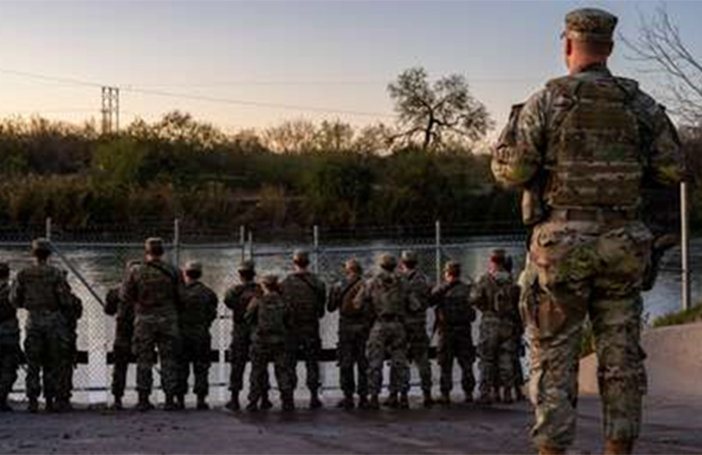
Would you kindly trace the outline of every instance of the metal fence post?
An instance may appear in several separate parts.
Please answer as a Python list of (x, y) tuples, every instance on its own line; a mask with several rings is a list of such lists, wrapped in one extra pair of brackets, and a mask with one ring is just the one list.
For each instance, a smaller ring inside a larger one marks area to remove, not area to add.
[(242, 225), (241, 227), (240, 225), (240, 240), (239, 240), (241, 252), (241, 261), (243, 262), (246, 258), (246, 227)]
[(314, 255), (313, 270), (315, 274), (319, 273), (319, 230), (317, 225), (313, 225), (313, 241)]
[(254, 261), (255, 261), (254, 253), (253, 232), (249, 230), (248, 236), (248, 240), (249, 258)]
[(173, 260), (175, 267), (180, 267), (180, 223), (178, 218), (174, 219), (173, 234), (173, 248), (174, 252)]
[(689, 248), (689, 212), (687, 188), (687, 184), (684, 180), (680, 185), (680, 199), (681, 221), (681, 264), (682, 274), (681, 279), (682, 289), (682, 309), (687, 311), (690, 307), (691, 294), (690, 291)]
[(435, 252), (436, 256), (435, 260), (436, 268), (436, 282), (437, 284), (441, 283), (442, 277), (442, 272), (441, 241), (441, 223), (437, 219), (435, 226)]
[(52, 221), (51, 217), (47, 217), (45, 221), (45, 238), (50, 241), (51, 240), (52, 230)]

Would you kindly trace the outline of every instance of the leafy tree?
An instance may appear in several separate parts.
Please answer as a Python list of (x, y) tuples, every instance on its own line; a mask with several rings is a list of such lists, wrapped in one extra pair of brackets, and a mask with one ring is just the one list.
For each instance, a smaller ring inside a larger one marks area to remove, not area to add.
[(395, 82), (388, 84), (388, 91), (395, 104), (395, 109), (399, 116), (398, 123), (399, 132), (393, 139), (403, 140), (407, 143), (415, 143), (418, 138), (422, 149), (439, 148), (447, 139), (456, 138), (473, 141), (483, 137), (493, 124), (484, 105), (470, 94), (468, 83), (462, 75), (455, 74), (444, 77), (430, 84), (427, 73), (421, 66), (407, 70), (400, 74)]

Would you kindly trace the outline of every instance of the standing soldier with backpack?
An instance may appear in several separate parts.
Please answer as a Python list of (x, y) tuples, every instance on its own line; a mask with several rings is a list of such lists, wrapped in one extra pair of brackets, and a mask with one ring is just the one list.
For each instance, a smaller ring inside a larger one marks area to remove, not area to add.
[(191, 364), (195, 381), (193, 390), (197, 397), (197, 410), (204, 410), (209, 409), (206, 399), (209, 391), (209, 378), (211, 343), (210, 329), (217, 315), (218, 298), (216, 294), (200, 280), (202, 276), (202, 264), (198, 262), (188, 262), (185, 269), (185, 285), (183, 290), (181, 311), (179, 317), (181, 336), (180, 364), (181, 372), (178, 398), (178, 408), (184, 408), (184, 396), (187, 392)]
[[(370, 330), (371, 318), (368, 306), (356, 307), (353, 302), (363, 286), (362, 267), (356, 259), (350, 259), (344, 263), (344, 272), (346, 277), (331, 288), (327, 305), (327, 309), (330, 313), (339, 310), (338, 343), (337, 352), (340, 371), (340, 386), (344, 396), (343, 400), (339, 402), (339, 407), (348, 410), (355, 408), (354, 393), (357, 393), (359, 398), (358, 407), (365, 410), (368, 406), (368, 362), (365, 351)], [(354, 368), (357, 368), (357, 380), (355, 380)]]
[(475, 385), (475, 380), (473, 372), (473, 364), (475, 360), (475, 350), (472, 334), (472, 324), (476, 318), (476, 313), (470, 301), (470, 295), (472, 283), (461, 280), (461, 267), (459, 263), (454, 261), (448, 261), (444, 269), (444, 282), (433, 289), (431, 296), (431, 305), (435, 306), (436, 322), (436, 329), (438, 333), (438, 343), (437, 356), (441, 371), (440, 385), (441, 393), (440, 404), (447, 406), (451, 403), (451, 391), (453, 387), (453, 364), (456, 359), (461, 369), (462, 378), (461, 382), (466, 402), (472, 402)]
[(320, 387), (319, 368), (319, 359), (322, 347), (319, 331), (319, 321), (324, 315), (325, 310), (326, 292), (325, 286), (316, 275), (307, 270), (310, 263), (308, 252), (299, 250), (294, 252), (293, 257), (294, 272), (288, 275), (282, 282), (282, 294), (291, 311), (293, 331), (290, 338), (291, 346), (290, 370), (293, 376), (293, 386), (297, 386), (297, 376), (296, 369), (298, 353), (305, 361), (307, 386), (310, 392), (310, 409), (317, 409), (322, 406), (318, 393)]
[(20, 354), (20, 332), (16, 308), (10, 303), (10, 269), (8, 264), (4, 262), (0, 262), (0, 412), (8, 411), (12, 410), (7, 401), (17, 377), (17, 371), (19, 366)]
[(429, 353), (430, 340), (427, 334), (426, 312), (428, 308), (431, 289), (426, 276), (417, 268), (418, 260), (416, 253), (412, 251), (403, 251), (401, 257), (401, 272), (408, 285), (410, 302), (405, 321), (409, 348), (408, 357), (410, 362), (415, 364), (419, 372), (424, 400), (424, 407), (431, 407), (433, 403), (431, 391), (432, 387), (432, 374)]
[(143, 262), (134, 265), (129, 269), (121, 287), (120, 299), (127, 304), (134, 306), (135, 318), (133, 345), (137, 360), (137, 388), (139, 395), (138, 410), (147, 411), (154, 408), (149, 400), (153, 384), (154, 350), (157, 349), (161, 365), (161, 378), (166, 397), (165, 410), (176, 410), (175, 396), (178, 392), (178, 359), (180, 335), (178, 319), (178, 314), (182, 299), (183, 289), (182, 278), (178, 269), (162, 260), (164, 253), (163, 241), (159, 238), (148, 238), (145, 243), (145, 257)]
[[(105, 314), (115, 317), (116, 322), (112, 353), (113, 353), (113, 365), (111, 391), (114, 399), (113, 410), (122, 410), (123, 406), (122, 399), (125, 392), (128, 368), (132, 354), (132, 340), (134, 332), (134, 306), (126, 304), (120, 299), (120, 294), (119, 285), (110, 289), (107, 294), (105, 299), (106, 303), (104, 310)], [(131, 268), (132, 264), (127, 267)]]
[(51, 254), (51, 243), (46, 239), (40, 238), (32, 241), (32, 254), (35, 258), (35, 263), (19, 272), (12, 287), (10, 300), (16, 308), (25, 308), (29, 314), (26, 325), (25, 350), (27, 361), (26, 389), (29, 402), (29, 411), (33, 413), (39, 412), (38, 398), (43, 389), (47, 411), (61, 411), (70, 407), (68, 400), (71, 390), (64, 390), (67, 384), (64, 380), (68, 368), (72, 368), (72, 351), (70, 327), (63, 313), (71, 307), (69, 286), (62, 271), (48, 264), (48, 260)]
[(490, 404), (495, 401), (513, 402), (514, 372), (514, 359), (517, 349), (514, 334), (518, 327), (514, 324), (518, 314), (519, 290), (506, 268), (506, 255), (504, 250), (498, 249), (492, 252), (489, 261), (488, 271), (473, 288), (471, 298), (472, 304), (481, 311), (480, 336), (478, 351), (480, 375), (479, 396), (478, 401), (482, 404)]
[[(370, 408), (375, 410), (379, 409), (378, 397), (382, 388), (384, 363), (386, 354), (390, 356), (391, 364), (389, 405), (393, 407), (408, 408), (409, 374), (407, 355), (407, 339), (405, 327), (405, 320), (409, 299), (409, 290), (406, 282), (396, 271), (396, 260), (391, 254), (384, 254), (378, 259), (379, 270), (375, 276), (367, 282), (357, 296), (354, 303), (358, 309), (369, 306), (375, 319), (367, 343), (367, 354), (369, 365)], [(398, 402), (398, 394), (402, 395)]]
[(294, 389), (292, 373), (289, 368), (290, 363), (287, 357), (290, 353), (287, 349), (290, 344), (288, 339), (291, 332), (291, 314), (288, 306), (282, 297), (276, 276), (268, 275), (262, 279), (263, 294), (255, 297), (248, 306), (245, 317), (252, 330), (251, 347), (251, 367), (249, 402), (247, 410), (254, 412), (258, 410), (258, 404), (264, 394), (268, 389), (268, 379), (267, 370), (269, 361), (274, 363), (277, 386), (280, 391), (283, 411), (294, 411)]
[[(238, 268), (240, 283), (233, 286), (226, 291), (224, 299), (224, 305), (232, 311), (233, 327), (230, 348), (230, 358), (231, 366), (229, 387), (231, 394), (230, 400), (225, 406), (232, 411), (238, 411), (240, 407), (239, 395), (243, 387), (243, 381), (246, 363), (249, 359), (251, 344), (251, 328), (245, 318), (247, 307), (254, 298), (261, 296), (263, 292), (261, 287), (255, 280), (256, 274), (254, 261), (245, 259)], [(265, 371), (266, 378), (264, 382), (266, 386), (261, 396), (260, 408), (269, 410), (272, 406), (268, 396), (269, 382), (266, 369)]]

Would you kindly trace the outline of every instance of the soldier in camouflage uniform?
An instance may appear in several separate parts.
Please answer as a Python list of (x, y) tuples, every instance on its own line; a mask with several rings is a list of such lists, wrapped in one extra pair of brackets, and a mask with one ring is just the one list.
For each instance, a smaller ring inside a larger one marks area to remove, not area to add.
[(478, 349), (480, 375), (479, 396), (478, 401), (483, 404), (489, 404), (495, 401), (501, 401), (508, 404), (513, 402), (514, 372), (514, 360), (517, 350), (515, 335), (518, 331), (515, 321), (517, 320), (519, 296), (519, 289), (506, 269), (506, 255), (504, 250), (498, 249), (491, 254), (487, 273), (482, 277), (473, 288), (471, 296), (472, 304), (481, 311), (480, 334)]
[(458, 262), (450, 261), (444, 267), (444, 282), (432, 290), (430, 304), (435, 307), (436, 327), (438, 334), (438, 345), (437, 356), (441, 371), (440, 385), (441, 393), (440, 404), (448, 406), (451, 402), (450, 394), (453, 387), (453, 368), (454, 360), (458, 361), (462, 375), (461, 382), (466, 402), (472, 402), (475, 383), (473, 371), (473, 364), (475, 360), (475, 349), (472, 336), (472, 324), (476, 318), (476, 313), (470, 302), (471, 282), (466, 283), (461, 278), (461, 267)]
[(310, 392), (310, 409), (318, 409), (323, 405), (319, 399), (318, 392), (320, 386), (319, 371), (319, 357), (321, 353), (321, 340), (319, 332), (319, 321), (324, 315), (325, 310), (326, 292), (324, 283), (320, 281), (316, 275), (308, 271), (309, 261), (309, 254), (304, 251), (296, 251), (293, 255), (293, 262), (294, 272), (288, 275), (282, 282), (282, 294), (292, 313), (293, 331), (290, 338), (291, 346), (290, 368), (293, 374), (293, 383), (295, 388), (297, 383), (296, 365), (298, 356), (305, 360), (307, 386)]
[(17, 371), (19, 366), (20, 346), (20, 331), (15, 307), (10, 303), (10, 269), (8, 263), (0, 262), (0, 412), (12, 410), (7, 401), (17, 377)]
[[(369, 367), (370, 408), (375, 410), (379, 408), (378, 396), (382, 387), (383, 366), (386, 354), (390, 355), (391, 365), (391, 380), (389, 385), (391, 406), (405, 409), (409, 407), (407, 394), (409, 389), (409, 370), (407, 356), (407, 340), (405, 326), (405, 319), (409, 302), (409, 290), (406, 282), (396, 271), (396, 260), (391, 254), (383, 254), (379, 259), (379, 270), (375, 276), (366, 283), (356, 297), (354, 303), (358, 309), (370, 306), (374, 319), (366, 349)], [(402, 395), (398, 403), (398, 394)]]
[(71, 307), (69, 288), (62, 271), (48, 264), (51, 248), (48, 240), (40, 238), (32, 242), (32, 253), (36, 260), (35, 264), (20, 271), (12, 287), (10, 300), (16, 308), (25, 308), (29, 314), (26, 325), (25, 348), (27, 363), (26, 388), (30, 412), (38, 412), (38, 398), (42, 390), (42, 382), (47, 411), (60, 411), (69, 408), (70, 390), (66, 390), (66, 370), (72, 367), (72, 339), (69, 324), (63, 313)]
[(254, 297), (247, 309), (245, 317), (252, 329), (251, 357), (252, 369), (250, 379), (250, 389), (248, 410), (253, 412), (258, 410), (258, 403), (268, 388), (268, 376), (266, 371), (270, 362), (274, 363), (276, 380), (281, 395), (282, 407), (284, 411), (294, 411), (294, 389), (292, 373), (289, 368), (290, 362), (288, 358), (290, 354), (287, 349), (289, 345), (288, 338), (291, 332), (292, 323), (290, 310), (280, 293), (277, 277), (269, 275), (262, 279), (263, 295)]
[(520, 302), (531, 347), (531, 374), (530, 395), (537, 412), (533, 438), (541, 453), (563, 453), (574, 440), (576, 419), (577, 377), (581, 334), (584, 320), (589, 316), (595, 334), (600, 391), (602, 398), (606, 441), (605, 453), (630, 453), (640, 431), (642, 399), (646, 386), (640, 332), (644, 279), (652, 264), (653, 235), (640, 216), (642, 198), (651, 190), (670, 194), (673, 201), (682, 175), (680, 146), (677, 135), (663, 108), (640, 89), (635, 81), (613, 76), (605, 65), (612, 50), (612, 34), (618, 19), (604, 10), (582, 9), (568, 13), (563, 38), (569, 75), (550, 82), (520, 108), (516, 108), (494, 152), (492, 166), (497, 180), (525, 190), (524, 220), (533, 226), (528, 263), (520, 279), (524, 297)]
[(178, 359), (180, 334), (178, 319), (178, 312), (182, 301), (183, 289), (182, 276), (178, 269), (162, 260), (164, 252), (163, 241), (159, 238), (148, 238), (145, 243), (145, 257), (143, 262), (131, 267), (122, 283), (120, 294), (120, 299), (127, 304), (134, 306), (135, 320), (133, 346), (137, 359), (137, 388), (139, 395), (139, 402), (137, 408), (141, 411), (147, 411), (153, 408), (149, 399), (153, 383), (154, 349), (158, 350), (161, 366), (161, 380), (166, 396), (165, 410), (174, 410), (178, 408), (174, 399), (178, 391)]
[[(327, 306), (329, 312), (339, 311), (338, 343), (337, 350), (340, 373), (340, 387), (345, 396), (337, 406), (349, 410), (355, 407), (354, 393), (358, 394), (359, 400), (358, 407), (365, 410), (368, 406), (368, 362), (365, 350), (370, 330), (371, 318), (368, 306), (357, 308), (354, 304), (354, 300), (363, 286), (362, 267), (356, 259), (349, 259), (344, 265), (345, 278), (333, 286), (330, 291)], [(355, 378), (354, 369), (357, 369), (357, 382)]]
[[(517, 304), (517, 310), (515, 314), (512, 323), (515, 329), (513, 335), (514, 339), (513, 341), (515, 348), (513, 356), (514, 397), (516, 401), (524, 401), (526, 397), (524, 396), (523, 387), (525, 382), (524, 377), (522, 363), (521, 359), (525, 356), (526, 352), (523, 336), (524, 334), (524, 326)], [(506, 256), (505, 263), (505, 270), (514, 278), (514, 265), (512, 256)]]
[(431, 288), (425, 275), (417, 269), (418, 261), (416, 253), (412, 251), (403, 251), (401, 257), (401, 272), (408, 284), (410, 295), (410, 304), (405, 321), (409, 348), (409, 360), (416, 365), (420, 375), (425, 407), (430, 407), (434, 404), (431, 393), (432, 385), (432, 373), (429, 358), (429, 337), (427, 336), (426, 317), (431, 292)]
[[(106, 304), (104, 310), (107, 315), (111, 316), (115, 316), (116, 322), (115, 335), (113, 345), (113, 366), (111, 391), (114, 398), (113, 410), (123, 410), (122, 399), (125, 391), (128, 368), (132, 353), (132, 340), (134, 333), (134, 309), (133, 305), (124, 304), (120, 298), (120, 292), (119, 285), (109, 290), (105, 298)], [(136, 264), (132, 263), (127, 267), (130, 268)]]
[(181, 311), (179, 317), (181, 340), (180, 364), (181, 372), (178, 399), (178, 406), (184, 409), (184, 396), (187, 392), (191, 364), (195, 381), (193, 390), (197, 397), (197, 410), (204, 410), (209, 409), (206, 399), (209, 391), (209, 378), (211, 343), (210, 328), (217, 315), (218, 298), (212, 290), (200, 281), (202, 274), (202, 264), (198, 262), (188, 262), (185, 269), (185, 285), (183, 290)]
[[(232, 396), (226, 406), (230, 410), (236, 411), (240, 409), (239, 395), (243, 387), (243, 382), (245, 367), (249, 357), (251, 342), (251, 329), (245, 319), (246, 310), (250, 302), (256, 297), (262, 295), (261, 286), (255, 282), (256, 271), (254, 261), (246, 260), (241, 263), (238, 270), (240, 283), (229, 288), (225, 293), (224, 304), (232, 311), (233, 323), (232, 339), (230, 346), (230, 353), (231, 367), (229, 388)], [(260, 405), (262, 409), (270, 409), (272, 405), (268, 397), (269, 381), (265, 370), (266, 379), (264, 382), (266, 386), (262, 396)]]

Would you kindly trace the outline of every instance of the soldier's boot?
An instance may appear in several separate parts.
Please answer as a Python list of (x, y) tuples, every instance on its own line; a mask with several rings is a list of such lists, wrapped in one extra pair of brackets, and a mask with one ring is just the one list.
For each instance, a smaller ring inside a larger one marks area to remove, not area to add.
[(270, 410), (273, 406), (273, 405), (269, 398), (268, 392), (265, 392), (262, 397), (261, 399), (260, 408), (263, 410)]
[(355, 405), (354, 400), (352, 395), (345, 395), (345, 397), (337, 403), (337, 408), (340, 408), (346, 410), (351, 410), (353, 409)]
[(73, 411), (73, 407), (68, 399), (61, 399), (56, 401), (55, 407), (55, 411), (59, 413), (62, 413), (69, 412)]
[(538, 454), (541, 455), (565, 455), (566, 452), (565, 449), (555, 447), (548, 445), (541, 445), (538, 449)]
[(424, 398), (423, 405), (426, 408), (430, 408), (434, 405), (434, 401), (430, 390), (425, 390), (423, 393)]
[(393, 392), (389, 395), (387, 400), (383, 403), (384, 406), (395, 409), (399, 406), (398, 394)]
[(55, 412), (56, 411), (56, 407), (55, 403), (54, 398), (46, 398), (45, 407), (45, 411), (51, 413)]
[(493, 403), (494, 402), (494, 398), (493, 394), (489, 391), (485, 390), (481, 390), (481, 391), (477, 399), (477, 403), (483, 405), (489, 405)]
[(398, 407), (400, 408), (398, 409), (409, 409), (410, 407), (407, 392), (402, 392), (400, 398)]
[(368, 397), (364, 395), (362, 395), (359, 397), (358, 408), (364, 410), (369, 409), (369, 404)]
[(312, 390), (314, 391), (311, 391), (311, 395), (309, 404), (309, 408), (313, 410), (322, 408), (322, 403), (320, 400), (318, 396), (318, 392), (316, 390)]
[(623, 440), (607, 439), (605, 443), (604, 452), (605, 455), (627, 455), (633, 453), (633, 445), (634, 445), (632, 440)]
[(501, 402), (504, 404), (512, 404), (514, 403), (514, 399), (512, 393), (512, 387), (504, 387), (502, 390), (502, 397)]
[(294, 398), (292, 392), (284, 392), (281, 397), (282, 399), (282, 410), (286, 412), (291, 412), (295, 410)]
[(450, 393), (448, 392), (442, 392), (440, 398), (438, 399), (438, 403), (443, 406), (450, 406), (451, 402)]
[(518, 385), (514, 387), (515, 391), (515, 400), (519, 402), (522, 401), (526, 400), (526, 397), (524, 393), (523, 394), (522, 386)]
[(176, 402), (175, 396), (170, 394), (167, 394), (165, 399), (164, 410), (167, 411), (174, 411), (178, 410), (178, 406)]
[(141, 412), (146, 412), (154, 409), (154, 407), (150, 401), (149, 394), (150, 393), (140, 392), (136, 409)]
[(120, 396), (114, 396), (114, 400), (112, 408), (114, 410), (118, 410), (116, 411), (123, 410), (123, 408), (122, 397)]
[(230, 399), (225, 406), (228, 409), (232, 411), (239, 411), (240, 409), (239, 393), (237, 392), (232, 392), (230, 398)]
[(39, 410), (39, 406), (38, 399), (35, 397), (30, 397), (29, 400), (28, 407), (28, 411), (31, 413), (37, 413)]
[(372, 394), (369, 402), (368, 407), (371, 410), (379, 410), (380, 406), (379, 399), (377, 394)]
[(472, 392), (465, 392), (465, 396), (464, 401), (466, 404), (470, 404), (474, 402), (474, 398)]
[(196, 409), (199, 410), (208, 410), (209, 406), (206, 399), (207, 395), (203, 394), (198, 394), (197, 398), (197, 402)]
[(10, 412), (14, 410), (9, 406), (8, 401), (7, 403), (8, 398), (7, 394), (3, 393), (0, 397), (0, 412)]
[(257, 400), (251, 400), (246, 407), (246, 411), (251, 412), (257, 412), (259, 409)]

